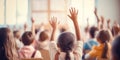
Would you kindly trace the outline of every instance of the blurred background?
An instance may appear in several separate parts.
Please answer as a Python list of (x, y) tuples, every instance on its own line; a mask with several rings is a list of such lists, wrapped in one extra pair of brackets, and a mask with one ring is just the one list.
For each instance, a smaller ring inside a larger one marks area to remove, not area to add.
[[(84, 28), (87, 24), (87, 18), (88, 20), (90, 25), (93, 26), (91, 25), (96, 25), (96, 18), (94, 14), (94, 11), (95, 7), (97, 8), (98, 12), (98, 16), (103, 16), (105, 19), (106, 20), (110, 19), (112, 23), (110, 24), (113, 24), (115, 20), (116, 21), (120, 24), (120, 0), (0, 0), (0, 27), (7, 26), (17, 28), (22, 28), (24, 24), (27, 24), (30, 28), (31, 24), (31, 19), (32, 17), (35, 21), (35, 24), (38, 25), (47, 24), (50, 19), (50, 17), (55, 16), (61, 21), (61, 25), (64, 25), (64, 23), (66, 27), (73, 27), (73, 25), (71, 24), (68, 25), (68, 23), (72, 23), (67, 16), (70, 7), (76, 7), (74, 8), (78, 9), (79, 13), (78, 17), (79, 23), (80, 26)], [(46, 26), (47, 28), (47, 25)]]

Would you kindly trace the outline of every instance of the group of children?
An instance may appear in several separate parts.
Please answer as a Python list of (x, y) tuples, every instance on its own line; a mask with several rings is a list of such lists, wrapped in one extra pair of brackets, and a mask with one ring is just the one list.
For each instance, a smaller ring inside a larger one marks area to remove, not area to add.
[[(70, 10), (69, 8), (70, 15), (67, 16), (70, 18), (73, 23), (75, 31), (75, 34), (74, 34), (71, 32), (67, 31), (64, 29), (61, 31), (59, 36), (56, 41), (56, 35), (60, 22), (61, 21), (58, 21), (56, 17), (52, 17), (51, 20), (48, 21), (52, 29), (51, 31), (46, 30), (40, 31), (35, 29), (35, 20), (33, 19), (31, 19), (32, 24), (31, 31), (24, 31), (22, 35), (22, 37), (19, 30), (17, 31), (11, 32), (13, 31), (9, 30), (11, 29), (6, 27), (0, 28), (0, 59), (3, 60), (19, 60), (27, 58), (39, 58), (45, 60), (47, 59), (45, 58), (50, 58), (47, 60), (119, 60), (120, 58), (120, 37), (119, 32), (120, 34), (120, 28), (118, 24), (114, 24), (113, 28), (111, 29), (109, 25), (110, 25), (110, 20), (107, 21), (107, 28), (104, 27), (104, 21), (105, 21), (103, 17), (99, 18), (97, 14), (97, 10), (95, 8), (95, 15), (97, 18), (97, 27), (93, 26), (91, 27), (87, 27), (86, 33), (87, 31), (89, 34), (89, 38), (88, 40), (83, 40), (81, 36), (82, 35), (80, 31), (81, 30), (81, 26), (80, 28), (77, 16), (78, 18), (78, 12), (75, 8), (71, 8)], [(47, 51), (49, 53), (42, 53), (43, 50)], [(51, 33), (51, 35), (48, 34)], [(86, 37), (84, 38), (86, 39)]]

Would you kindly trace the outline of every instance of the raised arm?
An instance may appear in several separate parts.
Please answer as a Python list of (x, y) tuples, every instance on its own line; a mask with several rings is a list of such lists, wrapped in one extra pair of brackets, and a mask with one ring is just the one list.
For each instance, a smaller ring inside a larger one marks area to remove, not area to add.
[(99, 30), (101, 25), (100, 22), (100, 18), (98, 16), (97, 12), (97, 8), (95, 8), (94, 13), (97, 19), (97, 26)]
[(110, 29), (110, 24), (111, 20), (109, 18), (107, 21), (107, 28)]
[(74, 25), (77, 38), (77, 40), (81, 40), (80, 32), (79, 25), (77, 19), (78, 12), (75, 8), (71, 8), (70, 10), (69, 8), (70, 15), (68, 15), (71, 20), (73, 21)]
[(59, 23), (58, 22), (56, 17), (52, 17), (50, 21), (49, 22), (53, 29), (52, 32), (51, 36), (50, 41), (54, 41), (56, 30)]
[(96, 7), (94, 13), (97, 19), (97, 24), (98, 22), (99, 24), (100, 20), (97, 13), (97, 9)]
[(32, 17), (31, 19), (32, 25), (31, 30), (33, 35), (35, 36), (35, 21)]

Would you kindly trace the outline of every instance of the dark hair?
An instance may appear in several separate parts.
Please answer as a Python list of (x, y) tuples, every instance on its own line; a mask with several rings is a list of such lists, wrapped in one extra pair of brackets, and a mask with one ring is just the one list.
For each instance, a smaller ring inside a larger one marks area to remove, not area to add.
[(109, 43), (110, 41), (110, 37), (111, 39), (109, 31), (107, 29), (106, 31), (107, 36), (106, 34), (106, 39)]
[(108, 40), (108, 35), (107, 31), (103, 30), (101, 30), (98, 35), (97, 38), (98, 41), (99, 39), (101, 43), (104, 43), (104, 47), (101, 58), (107, 58), (108, 48), (107, 40), (108, 42), (107, 38)]
[(59, 29), (61, 30), (60, 31), (61, 33), (66, 31), (66, 29), (67, 28), (63, 27)]
[(120, 35), (117, 37), (116, 37), (112, 45), (112, 56), (114, 60), (120, 60)]
[(66, 53), (66, 55), (65, 60), (71, 60), (70, 57), (69, 52), (72, 51), (74, 44), (75, 37), (72, 33), (68, 32), (65, 32), (61, 34), (58, 39), (58, 46), (60, 47), (61, 51)]
[(34, 37), (31, 31), (26, 31), (22, 36), (22, 41), (24, 45), (31, 45), (29, 44), (33, 43), (34, 39)]
[(5, 28), (0, 28), (0, 59), (3, 60), (18, 60), (18, 55), (15, 47), (15, 43), (14, 39), (13, 34), (9, 28), (7, 28), (3, 27)]
[(35, 33), (36, 35), (39, 31), (39, 29), (35, 29)]
[(92, 26), (89, 31), (90, 36), (93, 38), (95, 38), (95, 32), (99, 29), (97, 27), (93, 26)]
[(39, 36), (39, 41), (43, 41), (49, 38), (49, 37), (46, 31), (42, 31)]

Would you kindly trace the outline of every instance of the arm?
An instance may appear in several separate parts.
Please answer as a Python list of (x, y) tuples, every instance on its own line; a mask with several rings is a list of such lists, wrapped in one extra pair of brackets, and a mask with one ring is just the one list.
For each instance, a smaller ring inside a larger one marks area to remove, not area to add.
[(26, 31), (28, 26), (26, 22), (24, 25), (24, 33)]
[(87, 26), (89, 29), (89, 18), (87, 18)]
[(97, 9), (96, 7), (94, 13), (97, 19), (97, 26), (99, 30), (100, 28), (100, 20), (97, 13)]
[(31, 30), (34, 37), (35, 35), (35, 22), (34, 24), (35, 21), (32, 17), (31, 19), (32, 25)]
[(108, 19), (107, 22), (107, 28), (110, 29), (110, 19)]
[(55, 54), (56, 54), (58, 50), (56, 42), (54, 41), (55, 39), (54, 40), (57, 27), (58, 23), (58, 22), (56, 17), (52, 17), (50, 21), (49, 22), (52, 28), (53, 28), (50, 40), (51, 41), (49, 45), (50, 49), (48, 50), (50, 50), (50, 54), (51, 60), (54, 60)]
[(53, 29), (52, 34), (50, 40), (53, 41), (54, 41), (54, 39), (57, 27), (58, 23), (58, 22), (56, 17), (52, 17), (50, 21), (49, 22)]
[(104, 29), (105, 27), (105, 20), (103, 16), (101, 16), (101, 20), (100, 29)]
[(77, 19), (78, 12), (75, 8), (71, 8), (70, 10), (69, 8), (70, 15), (68, 15), (71, 20), (73, 21), (74, 25), (77, 38), (77, 40), (81, 40), (80, 31)]

